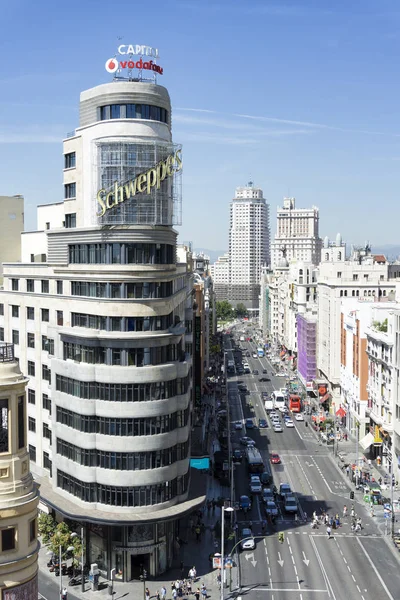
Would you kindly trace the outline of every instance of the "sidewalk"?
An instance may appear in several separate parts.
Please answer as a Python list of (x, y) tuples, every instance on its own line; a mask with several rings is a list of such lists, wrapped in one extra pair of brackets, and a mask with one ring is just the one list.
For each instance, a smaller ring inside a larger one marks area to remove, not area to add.
[[(167, 599), (171, 599), (171, 582), (180, 579), (187, 577), (189, 569), (195, 566), (197, 571), (198, 580), (193, 587), (193, 592), (204, 582), (208, 593), (208, 597), (217, 600), (220, 592), (217, 582), (217, 571), (213, 570), (208, 556), (220, 551), (220, 540), (215, 540), (212, 529), (216, 521), (221, 519), (221, 510), (218, 506), (213, 510), (204, 509), (202, 519), (206, 529), (198, 542), (189, 525), (190, 517), (183, 519), (181, 523), (181, 538), (184, 542), (181, 546), (179, 555), (175, 559), (173, 567), (158, 578), (150, 578), (146, 583), (152, 597), (156, 598), (156, 591), (165, 585), (167, 592)], [(108, 590), (108, 581), (100, 580), (100, 590), (91, 592), (89, 582), (85, 584), (86, 591), (82, 593), (81, 586), (68, 586), (69, 577), (63, 576), (63, 585), (67, 586), (69, 593), (79, 599), (111, 599)], [(122, 598), (140, 600), (144, 598), (144, 584), (140, 581), (122, 582), (114, 580), (114, 600)], [(218, 481), (210, 475), (206, 474), (207, 482), (207, 499), (216, 499), (229, 496), (229, 489), (220, 485)], [(46, 547), (41, 547), (39, 554), (39, 570), (53, 582), (58, 584), (59, 578), (49, 571), (47, 564), (49, 558)], [(180, 566), (180, 562), (184, 562), (183, 575)], [(190, 598), (194, 598), (193, 594)]]

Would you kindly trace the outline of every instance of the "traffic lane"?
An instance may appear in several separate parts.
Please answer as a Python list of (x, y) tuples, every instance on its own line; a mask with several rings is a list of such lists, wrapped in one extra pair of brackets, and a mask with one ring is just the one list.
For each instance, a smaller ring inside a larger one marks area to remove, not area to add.
[[(332, 590), (337, 598), (342, 598), (344, 590), (347, 598), (360, 600), (369, 598), (383, 600), (394, 600), (398, 598), (398, 588), (393, 597), (387, 584), (373, 562), (378, 559), (378, 551), (370, 555), (357, 537), (352, 535), (344, 537), (332, 535), (329, 540), (326, 535), (313, 535), (313, 540), (326, 570)], [(396, 585), (398, 576), (391, 573), (386, 573), (391, 587)], [(379, 541), (376, 546), (380, 548)]]
[(268, 564), (267, 563), (264, 539), (257, 538), (256, 540), (256, 548), (253, 550), (242, 550), (239, 555), (240, 565), (240, 581), (241, 587), (248, 587), (252, 588), (256, 586), (264, 586), (269, 585), (270, 582)]
[[(39, 599), (48, 600), (60, 600), (59, 577), (54, 577), (54, 579), (47, 574), (39, 570), (38, 573), (38, 583)], [(68, 600), (79, 600), (73, 593), (72, 594), (69, 587), (68, 592)], [(63, 580), (63, 585), (67, 583), (68, 579), (66, 576)]]
[[(377, 569), (379, 576), (375, 573), (378, 579), (382, 578), (389, 592), (395, 599), (399, 597), (400, 583), (400, 575), (398, 557), (398, 552), (393, 550), (383, 538), (376, 538), (358, 537), (357, 539), (361, 552), (359, 553), (365, 556), (368, 567), (374, 570), (370, 560), (371, 559), (374, 566)], [(386, 595), (390, 598), (388, 594), (385, 589)]]
[(300, 591), (303, 595), (303, 599), (309, 597), (306, 593), (315, 595), (324, 593), (328, 596), (329, 590), (326, 578), (316, 555), (309, 532), (305, 533), (304, 531), (288, 532), (285, 538), (285, 543), (287, 542), (290, 552), (290, 560), (292, 561), (297, 583)]

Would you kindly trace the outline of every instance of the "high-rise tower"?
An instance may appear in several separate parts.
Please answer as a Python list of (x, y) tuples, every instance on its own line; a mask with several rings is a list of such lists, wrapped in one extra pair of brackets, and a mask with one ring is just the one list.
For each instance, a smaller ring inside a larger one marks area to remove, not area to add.
[(321, 258), (322, 241), (319, 236), (319, 210), (316, 206), (309, 209), (296, 208), (295, 202), (295, 198), (283, 198), (283, 207), (278, 207), (277, 212), (277, 228), (275, 236), (271, 246), (272, 254), (272, 267), (275, 268), (280, 260), (282, 248), (285, 248), (286, 256), (289, 263), (295, 260), (318, 265)]
[(37, 561), (39, 547), (37, 537), (37, 510), (39, 499), (39, 493), (30, 471), (29, 456), (27, 450), (26, 392), (27, 379), (22, 375), (18, 362), (14, 356), (14, 345), (1, 342), (0, 347), (0, 513), (0, 591), (2, 599), (9, 600), (16, 598), (38, 598)]
[(229, 253), (229, 278), (228, 299), (234, 306), (242, 302), (249, 310), (258, 310), (262, 267), (270, 264), (270, 243), (269, 206), (263, 196), (263, 191), (259, 188), (254, 187), (251, 181), (248, 186), (236, 188), (235, 198), (231, 201), (230, 210)]
[(23, 373), (29, 374), (28, 403), (29, 449), (43, 500), (56, 514), (85, 526), (86, 562), (95, 562), (107, 577), (115, 567), (118, 577), (126, 581), (138, 577), (142, 568), (152, 576), (164, 572), (172, 563), (181, 515), (201, 504), (202, 498), (190, 497), (191, 365), (191, 322), (193, 318), (191, 276), (186, 265), (177, 262), (175, 224), (180, 224), (182, 149), (172, 141), (170, 98), (166, 87), (132, 78), (119, 79), (82, 92), (80, 100), (80, 126), (64, 140), (64, 200), (38, 208), (38, 232), (24, 233), (22, 263), (5, 265), (4, 290), (0, 292), (0, 327), (12, 336)]

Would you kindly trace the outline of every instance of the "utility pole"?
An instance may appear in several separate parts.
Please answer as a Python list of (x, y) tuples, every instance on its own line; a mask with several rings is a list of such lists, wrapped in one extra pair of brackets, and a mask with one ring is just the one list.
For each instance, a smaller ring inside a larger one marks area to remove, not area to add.
[(356, 489), (358, 489), (359, 466), (359, 424), (360, 423), (356, 422), (356, 470), (355, 479)]

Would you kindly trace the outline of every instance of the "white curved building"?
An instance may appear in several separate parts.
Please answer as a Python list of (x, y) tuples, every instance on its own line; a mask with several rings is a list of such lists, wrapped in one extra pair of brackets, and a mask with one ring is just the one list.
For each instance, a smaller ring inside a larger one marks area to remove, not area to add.
[(30, 451), (40, 481), (42, 501), (56, 513), (84, 524), (88, 563), (94, 562), (108, 575), (113, 567), (122, 580), (137, 578), (144, 567), (151, 576), (165, 571), (171, 563), (180, 517), (200, 504), (203, 499), (189, 497), (190, 472), (189, 467), (191, 419), (191, 344), (184, 323), (192, 319), (191, 278), (185, 265), (176, 263), (176, 224), (180, 223), (180, 178), (182, 163), (181, 148), (172, 143), (170, 98), (165, 87), (137, 81), (117, 81), (85, 91), (80, 96), (80, 127), (64, 141), (64, 202), (38, 207), (38, 232), (22, 235), (23, 263), (4, 265), (4, 292), (0, 292), (4, 315), (0, 317), (0, 324), (15, 342), (22, 369), (30, 376), (28, 419)]

